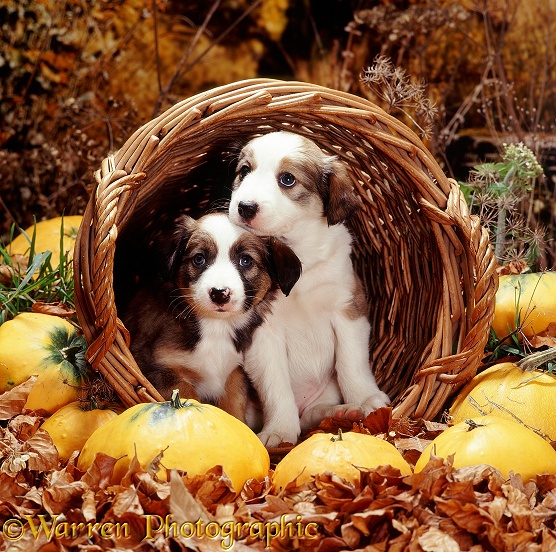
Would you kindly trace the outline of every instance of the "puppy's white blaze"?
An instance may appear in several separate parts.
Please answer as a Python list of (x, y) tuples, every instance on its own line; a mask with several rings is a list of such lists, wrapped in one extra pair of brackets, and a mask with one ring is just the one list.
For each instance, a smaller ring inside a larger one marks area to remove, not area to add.
[[(234, 314), (243, 312), (243, 306), (246, 298), (243, 283), (237, 269), (230, 258), (230, 251), (232, 246), (244, 230), (230, 222), (227, 217), (219, 216), (209, 216), (202, 219), (200, 227), (212, 236), (217, 245), (217, 254), (216, 258), (209, 268), (205, 270), (199, 279), (195, 287), (195, 300), (204, 310), (216, 312), (221, 316), (225, 313)], [(211, 289), (229, 289), (230, 299), (227, 303), (220, 305), (213, 302), (210, 297)]]
[(274, 234), (279, 230), (284, 230), (292, 226), (296, 219), (301, 214), (293, 203), (286, 197), (277, 184), (277, 178), (275, 170), (266, 170), (258, 168), (245, 177), (240, 186), (233, 194), (230, 206), (230, 217), (234, 223), (239, 224), (244, 223), (239, 215), (238, 208), (240, 202), (255, 202), (259, 207), (256, 215), (248, 224), (249, 228), (256, 233), (261, 234), (265, 233)]
[[(303, 148), (303, 142), (300, 137), (294, 134), (280, 133), (270, 133), (256, 139), (250, 143), (252, 158), (257, 160), (251, 171), (243, 180), (240, 185), (232, 194), (230, 206), (230, 217), (234, 223), (244, 225), (257, 234), (268, 234), (284, 236), (302, 220), (306, 220), (308, 213), (308, 205), (303, 206), (291, 201), (280, 187), (277, 181), (279, 176), (284, 155), (278, 155), (277, 152), (287, 152), (286, 157), (290, 156), (297, 159), (302, 159), (304, 155)], [(239, 215), (238, 206), (241, 201), (258, 203), (258, 211), (255, 217), (246, 224)], [(315, 197), (311, 210), (318, 219), (322, 216), (322, 203), (320, 198)]]

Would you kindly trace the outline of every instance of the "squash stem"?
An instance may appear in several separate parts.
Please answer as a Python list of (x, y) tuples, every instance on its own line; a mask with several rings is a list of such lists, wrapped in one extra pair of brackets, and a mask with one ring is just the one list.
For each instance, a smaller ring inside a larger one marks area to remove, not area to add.
[(95, 396), (91, 395), (84, 400), (81, 400), (79, 405), (81, 410), (85, 412), (100, 409), (99, 406), (98, 402)]
[(170, 401), (173, 407), (177, 409), (179, 409), (183, 407), (183, 405), (180, 399), (179, 394), (179, 390), (175, 388), (172, 392)]
[(76, 362), (76, 355), (82, 351), (82, 347), (79, 343), (79, 345), (71, 345), (60, 349), (60, 353), (64, 359), (69, 362), (74, 366)]
[(466, 419), (465, 422), (469, 427), (468, 426), (468, 431), (471, 431), (479, 427), (482, 427), (482, 424), (478, 424), (478, 423), (471, 419)]
[(341, 441), (343, 440), (343, 436), (341, 428), (338, 428), (338, 435), (336, 436), (332, 436), (331, 439), (332, 442)]

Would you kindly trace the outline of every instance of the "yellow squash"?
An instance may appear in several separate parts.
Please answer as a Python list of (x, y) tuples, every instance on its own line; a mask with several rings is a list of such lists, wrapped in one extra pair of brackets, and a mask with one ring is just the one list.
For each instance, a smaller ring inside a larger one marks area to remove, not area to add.
[(229, 478), (236, 492), (240, 491), (247, 480), (252, 478), (263, 480), (268, 474), (270, 463), (268, 452), (256, 435), (245, 424), (219, 408), (190, 399), (183, 401), (175, 393), (171, 401), (135, 405), (97, 429), (85, 443), (77, 464), (78, 469), (85, 471), (92, 465), (97, 453), (101, 452), (115, 458), (120, 458), (115, 465), (112, 482), (118, 483), (126, 472), (135, 453), (141, 466), (147, 467), (158, 454), (163, 450), (162, 466), (157, 475), (166, 481), (166, 468), (175, 468), (185, 471), (189, 476), (202, 475), (215, 466), (221, 465)]
[(507, 419), (519, 421), (542, 434), (549, 440), (556, 440), (556, 376), (542, 371), (524, 371), (515, 364), (509, 362), (494, 365), (474, 377), (459, 393), (449, 411), (453, 422), (456, 423), (485, 414), (497, 416)]
[(486, 464), (497, 468), (505, 478), (509, 477), (510, 471), (521, 474), (524, 481), (535, 478), (536, 475), (545, 473), (556, 474), (556, 452), (546, 440), (517, 422), (493, 416), (484, 416), (470, 419), (450, 427), (435, 438), (425, 449), (415, 465), (415, 473), (421, 472), (430, 459), (431, 454), (445, 459), (454, 454), (453, 465), (457, 468)]
[(80, 451), (91, 434), (98, 428), (117, 416), (122, 409), (98, 408), (96, 403), (84, 403), (76, 401), (61, 407), (40, 426), (49, 433), (58, 451), (60, 460), (65, 463), (76, 449)]
[(8, 253), (13, 254), (29, 255), (31, 241), (35, 231), (35, 253), (51, 251), (52, 255), (51, 260), (53, 267), (58, 265), (60, 255), (61, 235), (63, 235), (62, 240), (63, 252), (68, 254), (71, 259), (73, 252), (78, 230), (83, 218), (76, 215), (74, 216), (57, 217), (47, 220), (38, 222), (14, 238), (8, 246)]
[(289, 482), (297, 478), (296, 484), (299, 485), (314, 478), (315, 474), (321, 474), (325, 472), (332, 472), (358, 486), (360, 476), (360, 472), (357, 467), (370, 469), (383, 465), (389, 465), (400, 470), (402, 475), (408, 475), (412, 473), (410, 466), (395, 447), (386, 441), (377, 437), (361, 433), (349, 432), (336, 435), (328, 433), (316, 433), (295, 447), (277, 464), (273, 477), (273, 486), (276, 491), (286, 487)]
[(518, 329), (516, 335), (520, 340), (525, 336), (529, 338), (546, 330), (550, 323), (556, 323), (556, 272), (543, 272), (517, 275), (502, 275), (499, 280), (499, 287), (496, 296), (494, 317), (492, 327), (498, 339), (502, 339)]
[(64, 319), (51, 315), (35, 313), (21, 313), (11, 320), (7, 321), (0, 326), (0, 392), (6, 392), (35, 374), (38, 378), (29, 395), (25, 407), (29, 409), (43, 409), (52, 413), (61, 407), (79, 398), (81, 388), (88, 378), (89, 366), (85, 359), (86, 343), (84, 337), (77, 332), (76, 328)]

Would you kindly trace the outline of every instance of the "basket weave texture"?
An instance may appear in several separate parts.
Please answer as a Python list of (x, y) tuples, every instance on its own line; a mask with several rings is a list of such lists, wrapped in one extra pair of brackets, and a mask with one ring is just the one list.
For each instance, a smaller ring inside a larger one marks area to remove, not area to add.
[(126, 405), (163, 399), (143, 375), (129, 350), (130, 336), (118, 316), (114, 287), (114, 269), (117, 245), (129, 240), (178, 209), (198, 215), (229, 191), (230, 143), (275, 130), (288, 130), (312, 138), (324, 151), (342, 158), (361, 201), (360, 211), (348, 222), (354, 236), (353, 261), (369, 295), (369, 315), (373, 328), (369, 354), (378, 384), (393, 400), (394, 416), (437, 417), (451, 395), (477, 372), (489, 333), (498, 282), (496, 264), (487, 233), (475, 216), (470, 215), (458, 185), (447, 177), (418, 137), (406, 126), (366, 99), (313, 84), (258, 79), (239, 82), (213, 89), (180, 102), (135, 131), (120, 150), (105, 159), (96, 175), (97, 183), (86, 210), (76, 245), (75, 261), (77, 314), (89, 346), (86, 354), (93, 367), (102, 373)]

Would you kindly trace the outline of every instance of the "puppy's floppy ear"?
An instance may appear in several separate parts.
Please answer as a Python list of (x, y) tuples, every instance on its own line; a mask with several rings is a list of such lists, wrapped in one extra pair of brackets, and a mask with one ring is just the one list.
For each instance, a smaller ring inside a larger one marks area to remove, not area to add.
[(276, 238), (272, 237), (266, 237), (267, 253), (267, 269), (272, 279), (277, 282), (284, 295), (288, 295), (293, 287), (300, 277), (302, 272), (302, 267), (301, 262), (292, 249)]
[(160, 234), (155, 243), (157, 250), (156, 254), (159, 261), (160, 276), (167, 281), (172, 280), (176, 277), (178, 269), (182, 262), (186, 246), (197, 225), (196, 220), (187, 215), (181, 215), (175, 222), (172, 232)]
[(323, 182), (319, 187), (324, 193), (321, 192), (326, 216), (329, 225), (334, 225), (343, 222), (353, 215), (359, 205), (357, 197), (353, 190), (351, 181), (344, 165), (335, 157), (327, 157), (325, 165), (325, 169), (322, 176)]

